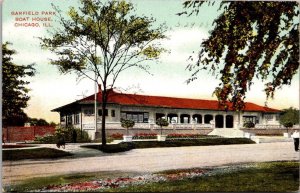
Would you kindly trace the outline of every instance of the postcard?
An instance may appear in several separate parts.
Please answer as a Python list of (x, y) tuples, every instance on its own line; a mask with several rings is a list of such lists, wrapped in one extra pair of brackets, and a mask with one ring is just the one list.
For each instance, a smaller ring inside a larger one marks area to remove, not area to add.
[(109, 191), (162, 192), (242, 192), (294, 192), (299, 190), (299, 4), (295, 1), (270, 2), (266, 1), (234, 1), (126, 0), (3, 0), (2, 8), (2, 192), (104, 192)]

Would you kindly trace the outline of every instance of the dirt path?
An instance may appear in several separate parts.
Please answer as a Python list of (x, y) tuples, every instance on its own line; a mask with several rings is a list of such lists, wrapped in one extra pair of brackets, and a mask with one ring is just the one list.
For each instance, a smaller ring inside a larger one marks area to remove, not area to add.
[(50, 160), (35, 161), (25, 160), (26, 161), (3, 162), (2, 175), (3, 176), (2, 183), (8, 184), (29, 178), (64, 174), (84, 172), (113, 171), (132, 172), (139, 172), (143, 173), (160, 171), (164, 170), (180, 168), (208, 167), (241, 163), (270, 161), (291, 160), (299, 160), (299, 153), (293, 150), (293, 143), (289, 142), (278, 142), (274, 143), (253, 144), (241, 145), (204, 146), (165, 148), (135, 149), (125, 153), (109, 154), (100, 153), (98, 157)]

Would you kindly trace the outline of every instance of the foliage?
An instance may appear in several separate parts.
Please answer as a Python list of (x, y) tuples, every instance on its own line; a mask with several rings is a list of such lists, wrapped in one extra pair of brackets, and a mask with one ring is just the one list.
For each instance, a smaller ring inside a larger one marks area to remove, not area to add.
[(56, 158), (68, 156), (72, 155), (71, 153), (51, 148), (37, 148), (33, 149), (22, 149), (6, 150), (2, 150), (3, 160), (14, 160), (33, 159), (43, 159)]
[(158, 118), (156, 121), (156, 125), (160, 126), (161, 130), (161, 136), (162, 134), (162, 127), (165, 126), (165, 127), (169, 125), (168, 121), (166, 119), (162, 118)]
[(45, 119), (29, 118), (28, 118), (26, 122), (30, 123), (30, 125), (35, 126), (47, 126), (52, 125), (50, 126), (55, 126), (55, 123), (54, 122), (48, 123)]
[(284, 109), (281, 114), (280, 116), (280, 120), (279, 120), (281, 124), (285, 126), (286, 124), (288, 125), (292, 124), (293, 125), (287, 127), (291, 127), (296, 124), (299, 124), (299, 110), (295, 109), (297, 108), (290, 107), (289, 109)]
[[(267, 98), (271, 97), (273, 98), (275, 90), (283, 85), (290, 85), (293, 77), (296, 73), (299, 66), (299, 32), (298, 28), (299, 24), (299, 7), (297, 1), (280, 1), (276, 2), (272, 1), (225, 1), (220, 3), (221, 14), (214, 22), (214, 28), (210, 33), (209, 38), (202, 42), (200, 51), (196, 58), (191, 57), (190, 63), (187, 67), (192, 73), (191, 77), (187, 82), (197, 79), (198, 73), (202, 70), (208, 70), (213, 73), (216, 73), (221, 82), (214, 92), (221, 104), (228, 110), (229, 107), (226, 101), (233, 102), (233, 109), (240, 110), (244, 109), (244, 100), (248, 91), (253, 83), (255, 77), (265, 82), (265, 91)], [(184, 4), (186, 11), (180, 14), (200, 14), (200, 7), (208, 1), (192, 0), (194, 1), (186, 1)]]
[(114, 133), (111, 135), (109, 136), (114, 139), (119, 139), (117, 140), (122, 139), (123, 139), (123, 134), (121, 133)]
[(121, 126), (124, 128), (129, 129), (127, 128), (132, 128), (135, 124), (136, 123), (132, 120), (126, 119), (121, 119)]
[(127, 135), (128, 135), (128, 131), (129, 133), (128, 129), (133, 127), (135, 124), (136, 123), (132, 120), (126, 119), (121, 119), (121, 125), (124, 129), (125, 127), (127, 131)]
[(136, 133), (133, 137), (133, 139), (156, 139), (157, 138), (157, 134), (155, 133)]
[(49, 135), (42, 137), (36, 137), (35, 141), (41, 143), (45, 143), (54, 144), (62, 137), (64, 137), (66, 143), (67, 142), (72, 142), (73, 140), (73, 130), (75, 130), (77, 135), (77, 140), (75, 140), (79, 143), (87, 142), (91, 142), (91, 140), (89, 137), (87, 132), (86, 131), (82, 131), (79, 129), (75, 128), (72, 126), (67, 126), (67, 127), (59, 125), (59, 126), (56, 127), (55, 134), (53, 135)]
[(254, 128), (255, 126), (255, 125), (252, 121), (248, 121), (244, 123), (243, 126), (243, 127), (248, 128)]
[(45, 136), (36, 136), (34, 141), (40, 143), (49, 144), (53, 144), (57, 143), (58, 140), (56, 135), (47, 135)]
[(16, 53), (16, 51), (9, 48), (10, 43), (6, 42), (7, 43), (2, 44), (2, 81), (3, 85), (2, 86), (3, 90), (2, 97), (2, 122), (3, 126), (23, 126), (27, 118), (27, 116), (24, 111), (28, 104), (27, 104), (30, 98), (28, 94), (30, 90), (27, 86), (29, 84), (28, 77), (32, 77), (35, 73), (35, 69), (33, 68), (34, 64), (26, 65), (18, 65), (13, 62), (13, 57)]
[[(124, 1), (107, 1), (104, 3), (99, 0), (81, 0), (81, 7), (77, 9), (71, 6), (68, 12), (69, 19), (65, 19), (58, 7), (54, 6), (62, 27), (53, 31), (51, 38), (40, 38), (42, 42), (42, 47), (50, 50), (58, 56), (58, 60), (51, 60), (52, 64), (57, 66), (62, 73), (66, 73), (73, 72), (77, 74), (79, 79), (88, 78), (101, 85), (103, 89), (101, 97), (101, 108), (104, 113), (109, 95), (108, 89), (112, 89), (116, 80), (120, 73), (130, 68), (136, 67), (147, 72), (149, 67), (147, 61), (156, 61), (161, 53), (165, 51), (160, 45), (158, 40), (165, 38), (163, 34), (164, 30), (163, 24), (155, 29), (152, 25), (156, 20), (145, 16), (138, 16), (134, 14), (134, 8), (132, 4)], [(106, 145), (105, 115), (103, 112), (102, 117), (102, 143)]]

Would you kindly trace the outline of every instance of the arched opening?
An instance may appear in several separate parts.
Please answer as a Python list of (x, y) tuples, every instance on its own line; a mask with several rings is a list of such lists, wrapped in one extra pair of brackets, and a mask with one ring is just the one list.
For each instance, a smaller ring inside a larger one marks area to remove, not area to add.
[(204, 123), (206, 124), (210, 124), (210, 121), (213, 120), (213, 116), (209, 114), (207, 115), (205, 115), (204, 118)]
[(165, 118), (165, 114), (163, 113), (156, 113), (156, 120), (160, 118)]
[(216, 115), (215, 120), (215, 127), (218, 128), (223, 128), (224, 126), (224, 122), (223, 115)]
[(199, 114), (194, 114), (192, 117), (196, 124), (197, 122), (198, 124), (202, 123), (202, 116)]
[(178, 115), (173, 113), (171, 113), (167, 115), (167, 119), (169, 123), (178, 123)]
[(233, 128), (233, 116), (231, 115), (227, 115), (226, 118), (226, 128)]
[(180, 123), (190, 123), (190, 115), (186, 114), (182, 114), (180, 117)]

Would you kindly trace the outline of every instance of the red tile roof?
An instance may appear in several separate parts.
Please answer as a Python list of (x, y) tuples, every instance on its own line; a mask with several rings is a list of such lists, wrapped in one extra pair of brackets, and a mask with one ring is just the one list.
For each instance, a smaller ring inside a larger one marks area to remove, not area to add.
[[(108, 103), (111, 103), (125, 105), (141, 106), (156, 107), (172, 108), (185, 109), (219, 110), (223, 110), (225, 109), (220, 107), (218, 101), (214, 100), (189, 99), (185, 98), (166, 97), (158, 96), (151, 96), (145, 95), (131, 94), (119, 93), (109, 89)], [(272, 112), (273, 113), (280, 112), (280, 110), (270, 108), (262, 106), (252, 103), (246, 102), (244, 111)], [(90, 96), (80, 100), (80, 103), (89, 103), (94, 101), (94, 95)], [(102, 94), (100, 91), (97, 96), (97, 101), (101, 103)]]

